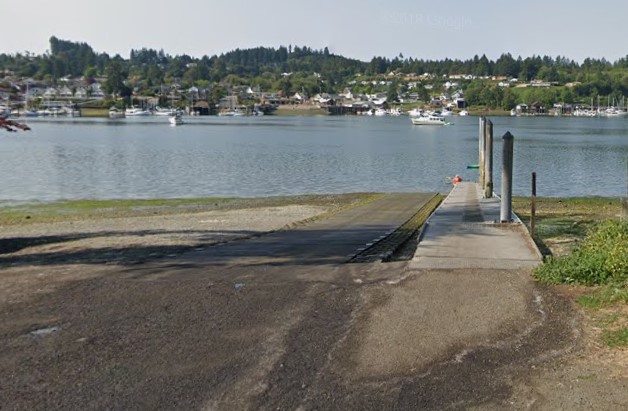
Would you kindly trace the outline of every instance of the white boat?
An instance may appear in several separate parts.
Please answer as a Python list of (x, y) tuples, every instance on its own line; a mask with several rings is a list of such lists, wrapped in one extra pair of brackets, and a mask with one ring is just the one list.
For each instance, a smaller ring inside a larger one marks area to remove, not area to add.
[(450, 125), (451, 123), (446, 122), (444, 117), (437, 115), (426, 115), (428, 116), (415, 117), (411, 117), (411, 121), (413, 125), (436, 125), (440, 126), (445, 125)]
[(172, 116), (176, 114), (176, 110), (172, 108), (168, 108), (156, 107), (155, 111), (153, 113), (154, 115), (161, 116)]
[(146, 116), (150, 116), (150, 112), (146, 110), (140, 108), (132, 107), (131, 107), (126, 109), (124, 113), (126, 117)]
[(468, 116), (469, 114), (470, 113), (466, 110), (461, 110), (463, 111), (460, 111), (459, 115), (462, 116)]
[(219, 113), (218, 115), (221, 116), (234, 117), (245, 116), (246, 113), (245, 112), (238, 109), (233, 109), (235, 110), (224, 111)]
[(415, 108), (407, 112), (410, 117), (419, 117), (424, 115), (424, 110), (420, 108)]
[(387, 111), (381, 108), (379, 108), (375, 110), (374, 115), (377, 116), (384, 116), (388, 114)]
[(120, 110), (115, 107), (111, 107), (109, 111), (109, 118), (124, 118), (125, 116), (125, 112)]
[(171, 125), (175, 126), (179, 125), (184, 124), (184, 121), (180, 112), (175, 112), (175, 114), (174, 114), (169, 117), (169, 121)]
[(602, 111), (600, 111), (600, 116), (605, 117), (616, 117), (623, 116), (627, 114), (627, 112), (622, 110), (615, 107), (608, 107), (608, 108)]

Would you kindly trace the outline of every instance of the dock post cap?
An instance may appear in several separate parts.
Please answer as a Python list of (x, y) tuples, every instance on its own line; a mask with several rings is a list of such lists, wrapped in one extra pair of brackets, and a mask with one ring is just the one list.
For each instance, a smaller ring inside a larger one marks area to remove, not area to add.
[(514, 139), (514, 136), (508, 131), (503, 135), (502, 139)]

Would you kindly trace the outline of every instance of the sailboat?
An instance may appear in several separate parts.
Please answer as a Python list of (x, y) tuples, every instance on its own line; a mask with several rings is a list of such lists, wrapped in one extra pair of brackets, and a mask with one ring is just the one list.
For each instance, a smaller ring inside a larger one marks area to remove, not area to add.
[(24, 105), (24, 111), (23, 115), (27, 117), (34, 117), (38, 116), (38, 112), (36, 110), (30, 109), (29, 108), (28, 104), (29, 90), (29, 86), (30, 84), (27, 80), (27, 86), (26, 93), (24, 97), (25, 100)]

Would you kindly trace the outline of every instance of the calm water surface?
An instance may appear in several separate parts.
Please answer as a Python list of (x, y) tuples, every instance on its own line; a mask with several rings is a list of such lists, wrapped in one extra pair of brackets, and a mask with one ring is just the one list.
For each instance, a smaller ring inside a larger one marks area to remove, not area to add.
[[(33, 131), (25, 133), (0, 132), (0, 202), (95, 198), (99, 199), (228, 196), (248, 197), (313, 193), (424, 191), (448, 191), (447, 177), (459, 174), (465, 179), (477, 179), (477, 170), (466, 170), (467, 165), (477, 163), (478, 141), (478, 117), (451, 117), (455, 125), (448, 127), (412, 126), (407, 117), (265, 117), (259, 118), (188, 117), (182, 127), (169, 127), (167, 118), (123, 119), (37, 119), (29, 121)], [(626, 160), (628, 156), (628, 119), (550, 118), (525, 118), (495, 117), (495, 188), (500, 192), (501, 136), (508, 130), (515, 136), (515, 195), (529, 195), (530, 172), (537, 171), (538, 194), (542, 196), (626, 196)]]

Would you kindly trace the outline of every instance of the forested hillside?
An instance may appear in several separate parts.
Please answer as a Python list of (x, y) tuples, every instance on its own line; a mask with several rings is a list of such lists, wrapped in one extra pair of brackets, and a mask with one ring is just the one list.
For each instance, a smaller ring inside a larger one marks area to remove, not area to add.
[[(518, 57), (505, 53), (493, 62), (484, 55), (465, 60), (456, 59), (430, 60), (400, 55), (394, 58), (375, 57), (366, 62), (335, 55), (327, 49), (319, 50), (291, 45), (275, 48), (261, 47), (249, 49), (238, 49), (219, 55), (196, 57), (185, 55), (171, 56), (164, 51), (143, 48), (131, 50), (128, 57), (98, 52), (85, 43), (62, 40), (52, 36), (50, 40), (50, 50), (41, 56), (29, 53), (0, 54), (0, 69), (5, 75), (20, 79), (30, 78), (54, 85), (63, 77), (83, 77), (88, 81), (97, 78), (105, 79), (103, 86), (107, 92), (124, 95), (134, 91), (146, 94), (154, 93), (157, 86), (177, 83), (183, 87), (203, 87), (249, 85), (264, 90), (282, 90), (286, 93), (303, 92), (310, 95), (320, 92), (338, 92), (360, 80), (376, 78), (394, 72), (398, 78), (406, 78), (412, 73), (416, 74), (431, 73), (436, 84), (445, 76), (465, 74), (478, 81), (460, 81), (470, 103), (505, 108), (521, 97), (523, 91), (505, 90), (488, 81), (491, 77), (516, 78), (521, 82), (539, 80), (562, 86), (568, 83), (575, 83), (568, 88), (528, 91), (540, 100), (574, 102), (598, 96), (618, 100), (628, 94), (628, 56), (614, 62), (589, 58), (580, 63), (561, 56), (555, 57), (544, 56)], [(404, 84), (397, 80), (394, 86), (403, 91)]]

